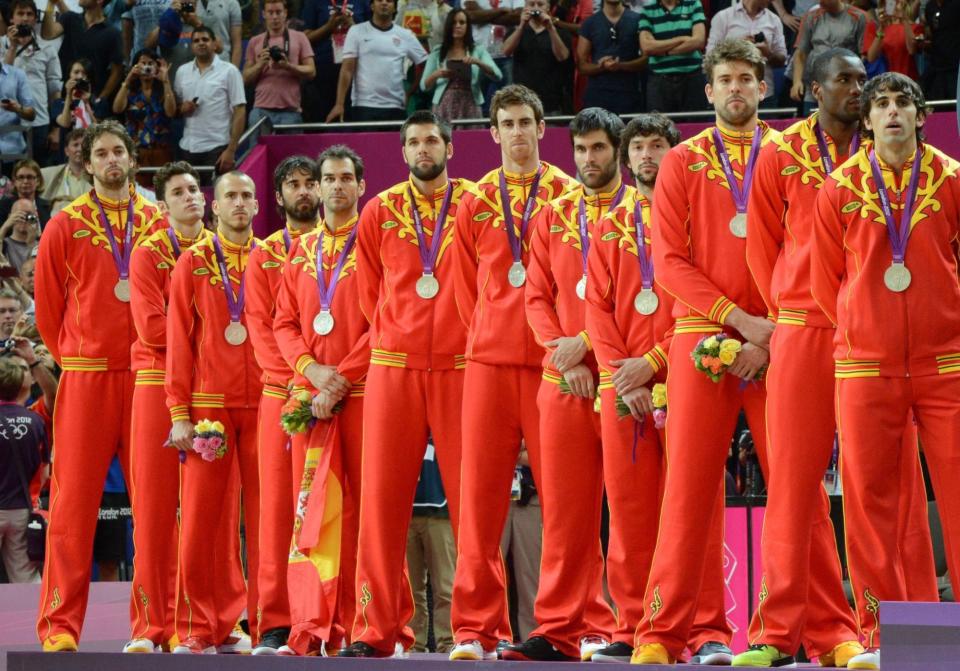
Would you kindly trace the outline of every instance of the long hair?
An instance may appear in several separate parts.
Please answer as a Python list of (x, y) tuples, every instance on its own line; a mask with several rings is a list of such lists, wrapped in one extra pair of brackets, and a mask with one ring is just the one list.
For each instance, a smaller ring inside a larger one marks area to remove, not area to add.
[(453, 34), (454, 20), (458, 14), (463, 14), (467, 21), (466, 30), (463, 39), (464, 50), (469, 54), (473, 52), (475, 45), (472, 29), (472, 23), (466, 11), (459, 8), (451, 10), (447, 15), (444, 26), (443, 39), (440, 48), (439, 56), (441, 61), (445, 59), (447, 54), (452, 47), (454, 39)]

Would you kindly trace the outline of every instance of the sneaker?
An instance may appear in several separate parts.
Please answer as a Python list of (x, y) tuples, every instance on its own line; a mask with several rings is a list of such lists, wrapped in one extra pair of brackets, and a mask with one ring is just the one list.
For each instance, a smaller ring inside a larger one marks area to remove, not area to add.
[(604, 649), (609, 646), (609, 642), (604, 638), (597, 636), (587, 636), (580, 639), (579, 645), (580, 651), (580, 660), (586, 662), (591, 661), (594, 654), (600, 650)]
[(847, 663), (846, 668), (851, 669), (864, 669), (875, 670), (880, 668), (880, 652), (879, 648), (874, 648), (865, 651), (851, 658)]
[(631, 660), (631, 664), (646, 664), (667, 665), (675, 663), (675, 659), (671, 657), (666, 649), (662, 644), (656, 643), (640, 644), (634, 651)]
[(456, 644), (449, 654), (449, 661), (472, 661), (497, 660), (497, 650), (489, 651), (485, 651), (478, 640), (469, 640)]
[(189, 637), (180, 642), (172, 651), (173, 654), (217, 654), (217, 648), (213, 644), (198, 637)]
[(137, 638), (131, 640), (124, 645), (122, 652), (125, 653), (154, 653), (159, 648), (150, 639), (142, 638)]
[(690, 664), (707, 665), (730, 665), (733, 659), (733, 654), (731, 649), (726, 645), (722, 643), (713, 641), (708, 641), (699, 648), (689, 662)]
[(71, 634), (55, 634), (43, 640), (42, 645), (43, 652), (76, 652), (79, 648), (76, 640)]
[(290, 632), (289, 628), (275, 628), (269, 630), (263, 634), (257, 646), (252, 651), (252, 655), (274, 655), (278, 654), (280, 649), (285, 646)]
[(405, 659), (409, 658), (409, 652), (406, 651), (401, 643), (397, 642), (394, 647), (394, 652), (391, 658), (401, 659)]
[(615, 642), (596, 652), (591, 656), (591, 661), (598, 662), (629, 663), (634, 649), (628, 644), (623, 642)]
[(252, 648), (250, 636), (244, 632), (237, 626), (223, 642), (216, 647), (219, 654), (250, 654)]
[(782, 652), (773, 646), (760, 644), (750, 645), (748, 650), (735, 656), (732, 662), (732, 666), (739, 667), (797, 667), (794, 657)]
[(374, 648), (368, 644), (361, 641), (357, 641), (340, 650), (337, 655), (339, 657), (362, 658), (384, 658), (389, 657), (395, 654), (395, 650), (388, 653), (382, 652)]
[(829, 667), (846, 668), (850, 660), (866, 651), (858, 641), (846, 641), (839, 644), (830, 652), (819, 656), (818, 661), (821, 667)]
[(581, 661), (576, 657), (568, 656), (562, 653), (543, 636), (535, 636), (521, 643), (507, 646), (500, 657), (504, 660), (519, 661)]
[(508, 640), (504, 639), (499, 639), (495, 649), (497, 655), (497, 659), (502, 659), (502, 654), (504, 650), (512, 644), (512, 642)]

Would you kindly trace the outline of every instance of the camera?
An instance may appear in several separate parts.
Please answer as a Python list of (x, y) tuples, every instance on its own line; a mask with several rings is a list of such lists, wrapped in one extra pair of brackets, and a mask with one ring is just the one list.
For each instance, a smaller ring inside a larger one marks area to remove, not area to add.
[(142, 64), (140, 70), (141, 76), (152, 76), (156, 75), (156, 69), (155, 65), (151, 64)]
[(542, 14), (541, 10), (531, 10), (529, 14), (531, 18), (540, 18)]
[(13, 338), (8, 338), (0, 342), (0, 356), (6, 355), (10, 353), (15, 349), (16, 343)]
[(185, 14), (194, 13), (195, 11), (195, 4), (192, 2), (185, 2), (181, 4), (181, 13)]
[(25, 37), (33, 35), (33, 30), (31, 26), (27, 24), (16, 24), (16, 35), (19, 37)]
[(269, 46), (269, 55), (272, 60), (276, 62), (280, 61), (284, 58), (285, 54), (284, 50), (279, 46)]
[(89, 80), (85, 79), (77, 79), (73, 89), (77, 92), (90, 92), (91, 89)]
[(757, 43), (765, 42), (765, 37), (764, 33), (761, 32), (754, 35), (754, 42)]
[(26, 213), (23, 218), (26, 222), (35, 224), (38, 223), (38, 218), (36, 214), (32, 213)]

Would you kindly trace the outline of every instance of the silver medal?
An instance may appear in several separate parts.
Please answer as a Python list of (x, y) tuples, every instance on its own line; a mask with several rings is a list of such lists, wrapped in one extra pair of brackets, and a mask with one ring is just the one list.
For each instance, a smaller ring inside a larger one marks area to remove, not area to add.
[(586, 275), (583, 275), (577, 283), (576, 286), (576, 293), (577, 297), (581, 300), (585, 300), (587, 279)]
[(416, 282), (416, 292), (419, 297), (429, 300), (437, 296), (439, 289), (439, 282), (433, 274), (428, 274), (424, 273)]
[(247, 338), (247, 330), (244, 325), (239, 322), (231, 321), (224, 331), (224, 337), (228, 344), (235, 346), (243, 345)]
[(130, 303), (130, 289), (129, 280), (120, 278), (115, 285), (114, 290), (115, 297), (121, 302)]
[(335, 322), (334, 318), (329, 310), (321, 310), (316, 316), (313, 321), (313, 330), (319, 335), (325, 336), (333, 330)]
[(730, 221), (729, 226), (733, 235), (739, 238), (743, 239), (747, 237), (747, 217), (746, 213), (737, 213)]
[(526, 279), (526, 270), (521, 261), (515, 261), (510, 267), (508, 274), (508, 280), (511, 286), (518, 288), (524, 286)]
[(642, 315), (651, 315), (656, 311), (659, 305), (659, 298), (653, 290), (644, 288), (635, 296), (634, 305), (636, 311)]
[(902, 263), (894, 262), (887, 269), (884, 274), (884, 282), (887, 288), (894, 292), (903, 292), (910, 286), (912, 278), (910, 270)]

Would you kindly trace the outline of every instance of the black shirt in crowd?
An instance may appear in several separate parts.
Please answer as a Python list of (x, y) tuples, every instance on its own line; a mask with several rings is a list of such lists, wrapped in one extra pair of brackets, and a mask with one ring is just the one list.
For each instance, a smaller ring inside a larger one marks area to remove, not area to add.
[(26, 500), (16, 460), (20, 459), (26, 479), (31, 480), (42, 462), (49, 462), (49, 450), (44, 422), (38, 414), (19, 404), (0, 401), (0, 510), (11, 510), (31, 508), (30, 502)]
[(92, 62), (91, 83), (93, 96), (98, 98), (109, 77), (110, 66), (114, 64), (122, 65), (124, 61), (121, 34), (118, 28), (111, 26), (105, 19), (87, 28), (83, 14), (69, 11), (59, 15), (58, 20), (64, 28), (63, 40), (59, 53), (64, 80), (69, 77), (71, 63), (82, 57)]
[[(552, 50), (550, 32), (545, 29), (538, 33), (528, 25), (523, 28), (519, 44), (513, 55), (513, 74), (514, 82), (528, 87), (538, 94), (547, 115), (564, 112), (565, 95), (569, 98), (572, 86), (572, 57), (568, 57), (564, 62), (558, 62)], [(572, 51), (570, 35), (564, 30), (559, 30), (558, 34), (565, 45)]]

